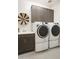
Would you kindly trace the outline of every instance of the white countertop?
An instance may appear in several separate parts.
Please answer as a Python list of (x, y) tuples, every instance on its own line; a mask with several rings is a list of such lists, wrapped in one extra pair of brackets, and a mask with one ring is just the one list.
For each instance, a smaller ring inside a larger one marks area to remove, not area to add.
[(33, 34), (35, 32), (19, 32), (18, 34), (20, 35), (21, 34)]

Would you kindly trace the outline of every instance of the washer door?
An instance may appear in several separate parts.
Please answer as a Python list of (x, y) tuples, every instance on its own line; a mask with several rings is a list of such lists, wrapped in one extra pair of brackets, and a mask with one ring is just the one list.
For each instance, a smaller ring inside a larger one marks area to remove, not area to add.
[(54, 25), (51, 30), (53, 36), (58, 36), (60, 32), (60, 27), (58, 25)]
[(38, 27), (37, 32), (37, 33), (40, 38), (43, 38), (47, 37), (49, 30), (48, 32), (48, 27), (44, 25), (42, 25)]

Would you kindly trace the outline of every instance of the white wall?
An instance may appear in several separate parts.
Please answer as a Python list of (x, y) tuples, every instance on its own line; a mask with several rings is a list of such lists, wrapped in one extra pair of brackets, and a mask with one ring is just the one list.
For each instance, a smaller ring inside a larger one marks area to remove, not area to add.
[[(51, 9), (54, 9), (54, 17), (55, 21), (54, 19), (55, 22), (59, 22), (60, 16), (59, 11), (60, 13), (60, 11), (59, 7), (60, 9), (59, 5), (60, 7), (59, 0), (52, 0), (52, 3), (48, 3), (48, 0), (18, 0), (18, 12), (25, 12), (29, 15), (30, 19), (29, 18), (30, 22), (26, 25), (22, 25), (18, 24), (18, 28), (19, 27), (21, 32), (24, 31), (28, 32), (31, 31), (31, 5), (36, 5), (40, 6)], [(23, 29), (24, 29), (24, 30), (23, 31)]]

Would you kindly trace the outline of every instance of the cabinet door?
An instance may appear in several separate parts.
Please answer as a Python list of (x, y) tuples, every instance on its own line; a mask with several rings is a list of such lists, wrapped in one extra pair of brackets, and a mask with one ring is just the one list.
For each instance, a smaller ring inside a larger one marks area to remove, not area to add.
[(33, 5), (32, 4), (31, 11), (31, 16), (32, 22), (39, 21), (50, 22), (54, 22), (54, 10), (49, 9), (37, 6)]
[(28, 35), (19, 35), (18, 38), (18, 51), (19, 55), (21, 53), (32, 51), (34, 51), (35, 47), (35, 35), (34, 34), (30, 34)]
[(30, 34), (26, 35), (23, 35), (24, 47), (25, 52), (33, 51), (35, 48), (35, 38), (34, 34)]
[(18, 38), (18, 52), (21, 53), (24, 51), (24, 41), (22, 37), (20, 35)]

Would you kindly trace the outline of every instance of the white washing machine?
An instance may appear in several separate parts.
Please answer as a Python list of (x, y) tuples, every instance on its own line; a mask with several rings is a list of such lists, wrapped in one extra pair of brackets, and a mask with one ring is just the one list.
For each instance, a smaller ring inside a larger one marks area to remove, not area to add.
[(44, 24), (41, 22), (33, 22), (32, 25), (32, 29), (34, 33), (35, 31), (35, 51), (37, 52), (42, 51), (48, 49), (48, 40), (49, 36), (47, 35), (49, 35), (49, 31), (48, 26)]
[(53, 48), (60, 45), (60, 28), (59, 23), (48, 22), (50, 23), (48, 23), (49, 29), (49, 48)]

